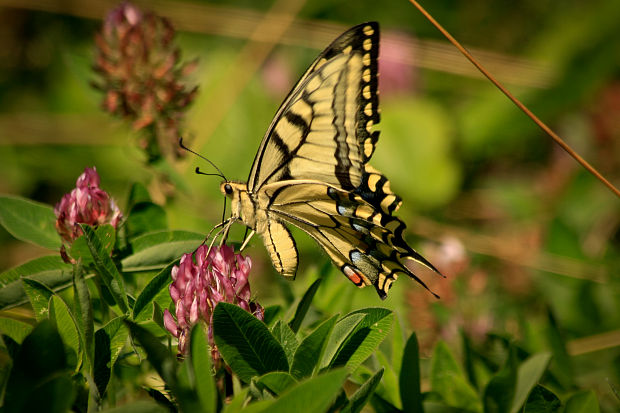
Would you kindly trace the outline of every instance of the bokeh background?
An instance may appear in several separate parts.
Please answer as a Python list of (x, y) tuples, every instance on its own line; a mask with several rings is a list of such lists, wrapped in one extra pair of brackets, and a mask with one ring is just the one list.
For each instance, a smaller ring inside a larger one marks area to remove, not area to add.
[[(260, 141), (282, 99), (317, 54), (348, 26), (374, 19), (381, 24), (381, 138), (371, 164), (389, 176), (394, 190), (405, 199), (399, 215), (408, 225), (407, 239), (446, 275), (446, 279), (420, 272), (441, 299), (437, 300), (411, 280), (399, 279), (385, 302), (380, 302), (373, 289), (358, 290), (326, 262), (327, 258), (306, 235), (296, 231), (301, 264), (296, 283), (285, 282), (274, 272), (258, 237), (246, 251), (254, 259), (253, 292), (262, 304), (288, 304), (319, 276), (326, 278), (315, 301), (317, 309), (341, 313), (365, 306), (386, 306), (395, 310), (407, 331), (416, 330), (425, 356), (439, 338), (459, 346), (461, 330), (481, 344), (490, 333), (515, 340), (532, 352), (549, 348), (547, 333), (552, 319), (565, 338), (570, 367), (556, 360), (554, 369), (572, 376), (579, 386), (596, 389), (604, 412), (618, 407), (613, 391), (620, 381), (620, 200), (560, 149), (471, 66), (408, 2), (300, 0), (250, 1), (155, 1), (134, 3), (169, 18), (177, 32), (175, 39), (184, 60), (199, 62), (184, 82), (199, 89), (179, 129), (190, 146), (217, 164), (229, 178), (245, 180)], [(209, 165), (193, 155), (168, 164), (174, 178), (162, 180), (162, 168), (148, 163), (139, 145), (140, 131), (133, 130), (130, 123), (101, 111), (103, 94), (91, 86), (101, 77), (93, 71), (96, 35), (107, 12), (119, 3), (109, 1), (0, 0), (0, 191), (55, 205), (86, 166), (96, 166), (104, 188), (123, 206), (132, 182), (142, 182), (168, 213), (168, 227), (207, 233), (221, 219), (222, 205), (218, 178), (194, 175), (195, 165), (210, 173)], [(440, 0), (426, 5), (431, 13), (525, 103), (616, 185), (620, 182), (620, 4), (615, 0), (530, 0), (511, 2)], [(4, 270), (48, 251), (22, 243), (0, 228), (0, 270)], [(230, 240), (241, 241), (243, 228), (234, 229)]]

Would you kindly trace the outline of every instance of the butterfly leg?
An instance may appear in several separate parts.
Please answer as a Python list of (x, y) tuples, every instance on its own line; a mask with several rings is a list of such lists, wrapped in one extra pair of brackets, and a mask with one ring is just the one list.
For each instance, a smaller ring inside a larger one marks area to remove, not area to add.
[(250, 240), (253, 236), (255, 234), (255, 230), (252, 230), (250, 233), (244, 240), (239, 251), (240, 253), (246, 247)]
[(220, 242), (220, 246), (221, 246), (226, 243), (227, 238), (230, 230), (230, 228), (235, 220), (234, 218), (229, 218), (226, 222), (222, 231), (219, 232), (223, 232), (222, 237)]
[[(215, 229), (219, 228), (227, 224), (230, 220), (230, 217), (229, 219), (225, 220), (218, 224), (213, 227), (209, 232), (205, 238), (203, 242), (203, 244), (207, 244), (206, 243)], [(216, 235), (215, 239), (218, 236), (221, 231), (220, 229)]]
[(214, 236), (210, 243), (207, 251), (207, 255), (209, 254), (218, 236), (224, 231), (224, 235), (221, 241), (220, 246), (225, 243), (225, 238), (231, 225), (236, 219), (230, 218), (213, 227), (203, 242), (204, 244), (208, 240), (214, 230), (218, 228), (222, 227)]

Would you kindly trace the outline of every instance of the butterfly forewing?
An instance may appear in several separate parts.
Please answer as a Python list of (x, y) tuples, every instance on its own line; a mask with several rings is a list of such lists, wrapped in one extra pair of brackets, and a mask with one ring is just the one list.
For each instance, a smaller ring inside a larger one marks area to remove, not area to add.
[(249, 192), (256, 192), (265, 184), (290, 179), (316, 179), (351, 190), (360, 184), (364, 170), (364, 163), (371, 157), (379, 132), (371, 132), (371, 126), (379, 122), (377, 90), (377, 63), (379, 34), (378, 25), (373, 22), (356, 26), (337, 39), (320, 55), (306, 72), (281, 106), (261, 143), (253, 164), (248, 182)]

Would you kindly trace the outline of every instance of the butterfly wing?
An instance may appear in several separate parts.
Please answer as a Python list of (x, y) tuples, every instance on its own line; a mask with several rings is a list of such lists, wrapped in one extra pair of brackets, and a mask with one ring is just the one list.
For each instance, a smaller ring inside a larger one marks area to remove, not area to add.
[(404, 273), (426, 286), (407, 266), (410, 261), (418, 262), (436, 271), (430, 263), (406, 244), (401, 235), (406, 225), (392, 214), (400, 207), (400, 198), (391, 191), (388, 180), (367, 163), (374, 151), (379, 134), (371, 128), (379, 122), (377, 83), (377, 66), (379, 35), (378, 23), (371, 22), (355, 26), (337, 39), (316, 59), (282, 104), (261, 143), (250, 173), (247, 189), (255, 201), (254, 214), (260, 217), (257, 231), (261, 234), (276, 269), (285, 276), (294, 277), (298, 260), (294, 241), (284, 224), (295, 225), (313, 237), (345, 275), (358, 286), (374, 285), (381, 298), (385, 298), (392, 283), (399, 273)]
[(252, 193), (258, 192), (262, 186), (274, 182), (293, 179), (316, 179), (342, 188), (351, 190), (359, 186), (364, 170), (363, 164), (371, 157), (379, 132), (371, 132), (372, 125), (379, 122), (377, 87), (377, 67), (379, 31), (377, 22), (369, 22), (353, 27), (342, 35), (320, 54), (293, 89), (280, 107), (259, 147), (248, 180), (248, 190)]

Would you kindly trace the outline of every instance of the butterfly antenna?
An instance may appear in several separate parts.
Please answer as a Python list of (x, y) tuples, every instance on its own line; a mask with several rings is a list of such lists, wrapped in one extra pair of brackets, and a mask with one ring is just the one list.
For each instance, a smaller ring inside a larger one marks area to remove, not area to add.
[(195, 172), (197, 174), (203, 175), (206, 176), (217, 176), (222, 178), (225, 180), (227, 180), (222, 174), (218, 173), (206, 173), (202, 171), (201, 171), (199, 167), (196, 167)]
[(221, 170), (211, 161), (207, 158), (200, 154), (194, 151), (183, 144), (183, 139), (181, 136), (179, 139), (179, 144), (181, 148), (193, 154), (206, 161), (211, 165), (217, 170), (219, 174), (210, 174), (204, 173), (199, 171), (199, 168), (196, 168), (196, 173), (206, 175), (213, 175), (222, 177), (224, 180), (228, 181), (227, 179)]

